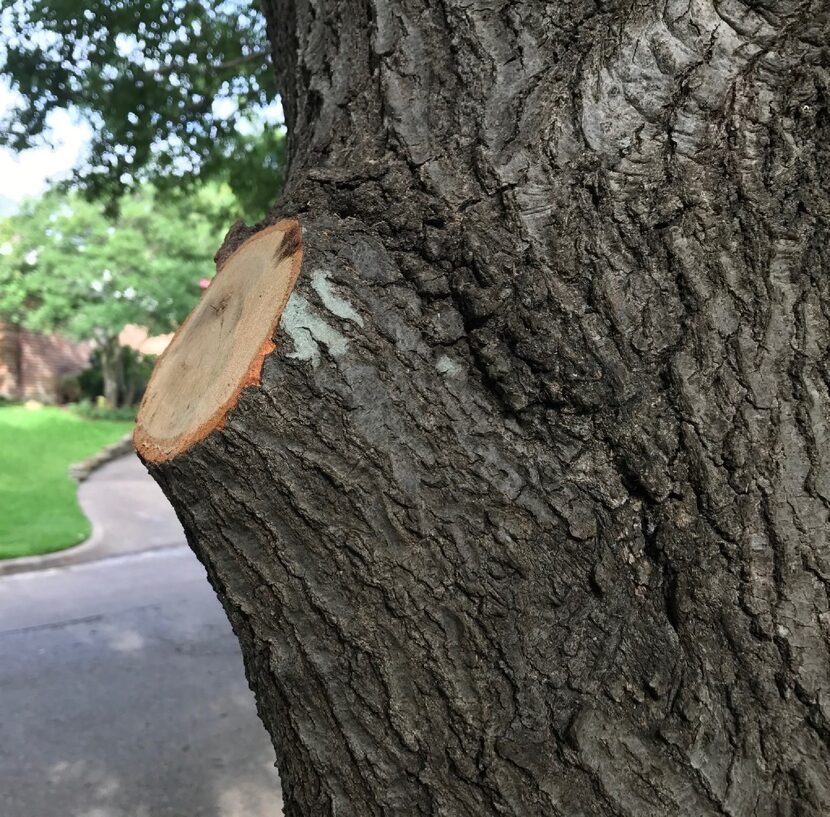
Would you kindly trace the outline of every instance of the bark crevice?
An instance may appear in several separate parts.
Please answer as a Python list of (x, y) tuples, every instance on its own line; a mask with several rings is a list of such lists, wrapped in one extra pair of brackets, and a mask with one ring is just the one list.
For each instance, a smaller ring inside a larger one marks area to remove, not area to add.
[[(245, 391), (224, 427), (169, 464), (151, 467), (178, 511), (242, 642), (248, 674), (276, 747), (289, 815), (484, 815), (818, 817), (830, 809), (828, 585), (830, 488), (830, 327), (827, 9), (819, 2), (640, 4), (401, 2), (265, 1), (293, 144), (286, 194), (268, 218), (299, 217), (306, 251), (289, 321), (282, 321), (258, 388)], [(247, 234), (237, 227), (219, 258)]]

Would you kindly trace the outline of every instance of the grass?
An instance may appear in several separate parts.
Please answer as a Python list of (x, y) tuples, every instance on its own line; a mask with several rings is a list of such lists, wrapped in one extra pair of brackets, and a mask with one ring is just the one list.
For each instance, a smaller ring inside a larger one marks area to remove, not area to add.
[(77, 486), (67, 473), (69, 465), (85, 459), (130, 431), (132, 426), (130, 422), (86, 420), (57, 408), (28, 409), (22, 406), (0, 406), (0, 559), (52, 552), (81, 542), (90, 535), (90, 524), (81, 511), (77, 501)]

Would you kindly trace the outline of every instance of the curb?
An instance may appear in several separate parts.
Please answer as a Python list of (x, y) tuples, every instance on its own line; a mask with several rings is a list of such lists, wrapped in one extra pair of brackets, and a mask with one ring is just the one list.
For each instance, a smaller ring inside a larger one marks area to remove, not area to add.
[[(104, 546), (104, 530), (87, 516), (92, 524), (92, 530), (88, 538), (78, 544), (34, 556), (21, 556), (11, 559), (0, 559), (0, 577), (83, 564), (112, 557)], [(132, 434), (125, 434), (121, 439), (107, 446), (97, 453), (81, 462), (69, 466), (69, 475), (79, 486), (101, 467), (123, 457), (134, 454)], [(171, 542), (160, 545), (136, 548), (135, 552), (177, 546), (180, 542)]]
[[(0, 560), (0, 577), (19, 573), (43, 570), (77, 563), (78, 557), (101, 544), (102, 536), (100, 529), (93, 525), (90, 536), (83, 542), (43, 554), (5, 559)], [(115, 442), (108, 445), (96, 454), (80, 462), (69, 466), (69, 476), (79, 485), (95, 471), (107, 463), (133, 452), (132, 434), (127, 434)]]
[(69, 466), (69, 476), (78, 483), (85, 481), (94, 471), (106, 464), (122, 456), (129, 454), (134, 451), (131, 432), (113, 443), (105, 447), (98, 453), (80, 462)]
[(93, 528), (90, 537), (80, 543), (62, 549), (39, 555), (19, 557), (0, 560), (0, 577), (25, 572), (32, 572), (76, 563), (76, 557), (97, 546), (102, 538), (98, 529)]
[[(72, 558), (50, 560), (48, 556), (71, 556), (77, 554), (80, 549), (85, 550), (87, 545), (98, 544), (92, 542), (94, 536), (85, 542), (52, 553), (39, 556), (4, 560), (0, 561), (0, 580), (8, 577), (36, 573), (81, 567), (112, 561), (125, 560), (148, 555), (150, 556), (178, 549), (188, 549), (185, 542), (172, 542), (158, 545), (135, 551), (101, 555), (98, 559), (79, 560)], [(33, 560), (35, 564), (22, 564)], [(5, 566), (10, 569), (4, 571)]]

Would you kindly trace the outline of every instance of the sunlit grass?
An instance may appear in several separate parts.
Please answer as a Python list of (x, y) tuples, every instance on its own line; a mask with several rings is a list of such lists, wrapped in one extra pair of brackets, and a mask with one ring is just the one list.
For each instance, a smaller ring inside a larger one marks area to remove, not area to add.
[(68, 474), (68, 466), (92, 455), (130, 431), (133, 424), (126, 422), (85, 420), (60, 409), (48, 407), (30, 409), (20, 406), (0, 406), (0, 559), (55, 551), (81, 542), (90, 535), (90, 525), (77, 503), (77, 486)]

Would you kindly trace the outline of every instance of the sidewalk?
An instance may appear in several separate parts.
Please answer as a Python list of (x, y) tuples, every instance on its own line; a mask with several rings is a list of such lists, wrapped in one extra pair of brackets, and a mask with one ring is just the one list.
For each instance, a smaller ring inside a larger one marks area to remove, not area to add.
[(92, 523), (92, 534), (85, 543), (53, 554), (0, 561), (0, 576), (95, 561), (113, 556), (186, 544), (184, 534), (175, 514), (166, 498), (133, 453), (113, 461), (95, 471), (79, 488), (78, 497), (82, 509)]

